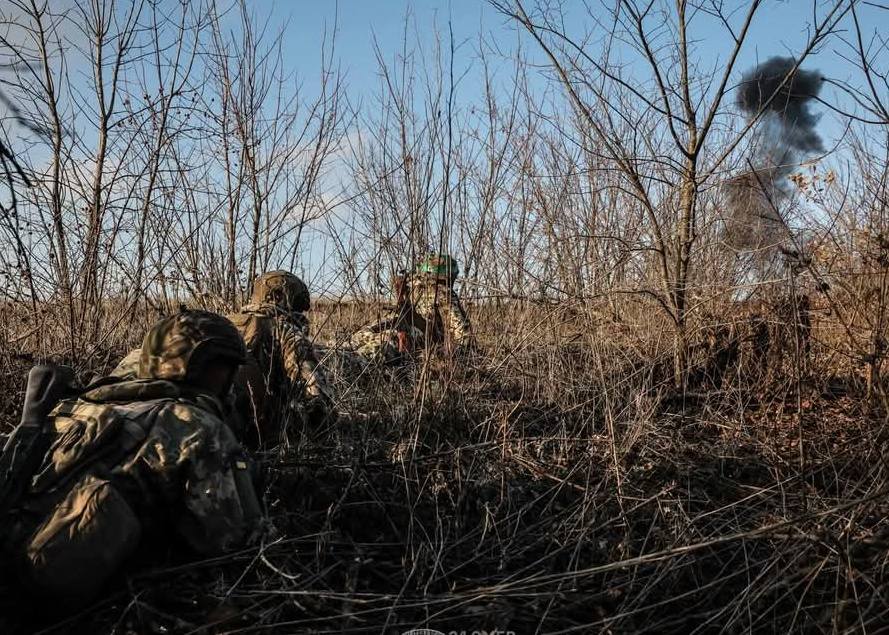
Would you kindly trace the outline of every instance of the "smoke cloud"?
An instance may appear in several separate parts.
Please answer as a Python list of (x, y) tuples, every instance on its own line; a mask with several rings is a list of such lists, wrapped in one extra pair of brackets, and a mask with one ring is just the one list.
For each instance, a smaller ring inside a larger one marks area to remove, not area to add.
[(777, 123), (776, 131), (780, 136), (780, 145), (795, 152), (807, 154), (823, 150), (822, 141), (815, 129), (820, 117), (810, 113), (809, 103), (818, 96), (824, 80), (820, 73), (799, 68), (794, 73), (795, 59), (787, 57), (773, 57), (743, 75), (737, 98), (737, 105), (750, 119), (764, 109), (766, 121)]
[(726, 240), (735, 249), (761, 250), (779, 244), (784, 234), (774, 207), (787, 195), (787, 178), (800, 161), (823, 150), (823, 143), (815, 128), (820, 117), (811, 112), (810, 105), (821, 90), (823, 78), (819, 72), (794, 69), (796, 61), (789, 57), (772, 57), (744, 74), (738, 90), (736, 104), (749, 120), (760, 117), (746, 171), (729, 180), (726, 187), (729, 207), (726, 222)]

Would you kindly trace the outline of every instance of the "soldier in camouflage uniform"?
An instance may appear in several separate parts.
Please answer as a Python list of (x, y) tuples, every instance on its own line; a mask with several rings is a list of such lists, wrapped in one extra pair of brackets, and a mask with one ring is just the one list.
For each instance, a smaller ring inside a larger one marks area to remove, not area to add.
[(365, 359), (387, 363), (396, 363), (403, 360), (415, 351), (423, 347), (426, 322), (414, 309), (409, 298), (406, 273), (401, 273), (394, 278), (393, 285), (396, 297), (396, 302), (394, 307), (383, 312), (380, 320), (364, 327), (352, 335), (348, 343), (349, 348)]
[(458, 262), (448, 254), (431, 255), (419, 264), (415, 272), (408, 281), (410, 301), (416, 312), (426, 320), (426, 338), (428, 343), (460, 347), (468, 344), (471, 333), (470, 323), (453, 287), (459, 273)]
[(41, 597), (50, 596), (73, 607), (91, 600), (126, 561), (139, 553), (152, 554), (151, 546), (168, 545), (172, 534), (201, 556), (217, 555), (241, 547), (261, 522), (261, 514), (243, 451), (225, 422), (221, 398), (228, 393), (238, 367), (247, 358), (244, 343), (234, 326), (222, 316), (202, 311), (185, 311), (160, 321), (145, 335), (136, 379), (107, 378), (93, 384), (81, 396), (61, 401), (49, 415), (56, 434), (42, 465), (16, 511), (6, 547), (14, 554), (24, 583)]
[(325, 373), (319, 366), (314, 347), (308, 336), (308, 320), (304, 314), (310, 307), (309, 290), (301, 279), (287, 271), (273, 271), (261, 275), (254, 281), (250, 303), (230, 318), (245, 340), (249, 358), (236, 384), (237, 410), (245, 420), (247, 445), (251, 447), (263, 447), (276, 444), (286, 430), (286, 422), (295, 415), (310, 422), (318, 422), (333, 413), (333, 399)]

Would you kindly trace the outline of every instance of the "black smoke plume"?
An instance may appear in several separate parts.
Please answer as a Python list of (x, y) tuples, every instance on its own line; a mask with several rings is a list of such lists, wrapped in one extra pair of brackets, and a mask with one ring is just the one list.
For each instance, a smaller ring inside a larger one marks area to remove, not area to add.
[(774, 121), (779, 125), (776, 131), (781, 136), (780, 144), (794, 152), (805, 154), (823, 151), (822, 141), (815, 129), (820, 117), (812, 114), (809, 108), (810, 101), (817, 97), (822, 87), (823, 79), (820, 73), (799, 68), (794, 71), (795, 59), (787, 57), (773, 57), (743, 75), (737, 98), (737, 105), (750, 119), (763, 110), (766, 121)]
[(824, 80), (820, 73), (796, 68), (796, 61), (789, 57), (773, 57), (744, 74), (738, 90), (736, 104), (750, 122), (759, 117), (752, 145), (752, 153), (745, 162), (746, 169), (727, 183), (728, 211), (726, 222), (726, 240), (735, 249), (763, 250), (778, 245), (783, 238), (782, 222), (775, 210), (787, 193), (787, 178), (800, 161), (824, 149), (816, 128), (820, 117), (810, 112), (810, 103), (818, 96)]

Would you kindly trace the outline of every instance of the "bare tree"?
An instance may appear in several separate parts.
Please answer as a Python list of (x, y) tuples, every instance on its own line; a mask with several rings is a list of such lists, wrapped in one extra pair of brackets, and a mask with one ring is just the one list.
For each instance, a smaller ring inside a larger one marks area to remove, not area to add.
[[(239, 3), (240, 28), (235, 35), (225, 36), (218, 20), (214, 22), (209, 70), (217, 106), (212, 110), (214, 137), (224, 151), (221, 159), (227, 239), (227, 295), (234, 299), (237, 274), (237, 246), (241, 238), (246, 239), (248, 263), (246, 272), (248, 280), (273, 264), (295, 267), (303, 230), (326, 213), (324, 189), (330, 185), (326, 178), (329, 164), (339, 148), (348, 123), (340, 75), (334, 66), (335, 37), (324, 35), (322, 62), (315, 91), (307, 91), (283, 66), (283, 29), (271, 36), (266, 32), (270, 25), (258, 26), (246, 2)], [(249, 228), (245, 237), (237, 234), (242, 218)]]
[[(585, 128), (607, 162), (621, 175), (622, 185), (642, 209), (659, 288), (645, 291), (659, 303), (675, 327), (674, 377), (681, 385), (685, 370), (688, 345), (687, 320), (692, 307), (690, 293), (695, 271), (695, 255), (702, 209), (701, 192), (724, 173), (726, 162), (784, 85), (792, 79), (792, 72), (782, 79), (774, 94), (764, 100), (763, 108), (737, 131), (727, 127), (724, 105), (729, 94), (739, 54), (747, 41), (763, 2), (751, 1), (740, 18), (718, 3), (701, 9), (682, 0), (674, 5), (663, 2), (626, 2), (589, 8), (591, 23), (612, 31), (612, 36), (600, 37), (591, 32), (575, 36), (565, 30), (563, 16), (542, 3), (530, 14), (521, 0), (493, 1), (494, 6), (521, 26), (541, 48)], [(712, 39), (721, 28), (729, 47), (715, 74), (696, 59), (694, 39), (690, 34), (693, 13)], [(809, 41), (795, 54), (794, 72), (812, 50), (825, 40), (852, 5), (840, 0), (822, 11), (810, 28)], [(638, 71), (630, 75), (612, 58), (615, 40), (626, 41), (625, 54), (634, 56)], [(605, 42), (600, 50), (594, 50), (588, 42)]]

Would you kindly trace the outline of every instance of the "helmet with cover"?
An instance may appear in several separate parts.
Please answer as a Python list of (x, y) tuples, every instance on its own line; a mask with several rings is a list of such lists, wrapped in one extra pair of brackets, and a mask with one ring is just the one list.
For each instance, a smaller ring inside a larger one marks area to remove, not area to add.
[(417, 273), (433, 276), (446, 279), (453, 281), (459, 274), (459, 266), (456, 259), (447, 254), (430, 254), (422, 261), (417, 265)]
[(230, 320), (218, 314), (201, 310), (184, 310), (160, 321), (151, 328), (144, 338), (139, 365), (138, 377), (144, 379), (160, 379), (174, 381), (186, 381), (192, 378), (195, 372), (200, 372), (206, 362), (213, 360), (224, 360), (236, 366), (244, 363), (247, 356), (246, 346), (240, 334)]
[(251, 302), (259, 304), (272, 304), (288, 312), (304, 312), (310, 309), (310, 294), (307, 286), (299, 277), (287, 271), (279, 270), (265, 273), (257, 277), (253, 284)]

